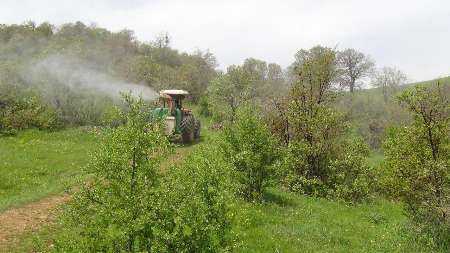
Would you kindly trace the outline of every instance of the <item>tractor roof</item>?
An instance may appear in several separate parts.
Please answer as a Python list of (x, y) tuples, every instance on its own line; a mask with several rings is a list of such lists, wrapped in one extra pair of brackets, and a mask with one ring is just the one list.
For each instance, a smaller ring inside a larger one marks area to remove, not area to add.
[(183, 90), (161, 90), (160, 92), (160, 96), (165, 98), (173, 96), (181, 96), (183, 97), (189, 94), (187, 91)]

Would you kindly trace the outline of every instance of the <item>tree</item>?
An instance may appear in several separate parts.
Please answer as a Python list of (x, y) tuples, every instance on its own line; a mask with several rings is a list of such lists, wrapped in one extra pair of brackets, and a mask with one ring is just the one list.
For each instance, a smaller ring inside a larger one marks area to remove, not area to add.
[(296, 80), (291, 89), (289, 95), (288, 114), (292, 137), (291, 135), (289, 147), (290, 153), (288, 157), (290, 170), (294, 173), (288, 178), (288, 183), (290, 188), (295, 191), (300, 191), (310, 194), (317, 194), (322, 195), (326, 194), (326, 183), (328, 176), (328, 166), (333, 156), (336, 141), (342, 134), (345, 129), (345, 122), (341, 114), (333, 110), (330, 106), (335, 97), (335, 93), (333, 89), (333, 83), (338, 73), (336, 65), (336, 54), (333, 49), (318, 46), (307, 50), (302, 50), (297, 53), (294, 68), (295, 73), (297, 73)]
[(397, 90), (398, 86), (402, 85), (406, 82), (407, 78), (405, 74), (399, 70), (393, 67), (383, 67), (382, 69), (376, 72), (373, 78), (372, 83), (375, 87), (380, 87), (382, 91), (385, 103), (387, 103), (388, 102), (390, 93), (394, 92)]
[(281, 126), (289, 126), (288, 130), (284, 129), (280, 132), (282, 136), (288, 132), (290, 138), (282, 138), (289, 141), (284, 161), (285, 173), (284, 182), (290, 190), (311, 195), (324, 196), (338, 198), (351, 203), (360, 202), (368, 197), (370, 188), (369, 168), (366, 163), (368, 148), (360, 139), (346, 134), (348, 129), (347, 122), (343, 114), (334, 109), (335, 99), (338, 93), (335, 86), (339, 71), (336, 60), (336, 51), (330, 48), (317, 46), (308, 50), (300, 50), (296, 56), (296, 60), (291, 69), (296, 75), (288, 97), (287, 113), (289, 118)]
[(350, 48), (338, 53), (337, 55), (337, 59), (340, 68), (342, 72), (340, 78), (341, 86), (346, 87), (353, 93), (355, 88), (359, 86), (358, 81), (363, 78), (369, 76), (373, 70), (374, 66), (374, 62), (367, 56), (362, 53)]
[(153, 42), (153, 45), (158, 48), (165, 48), (169, 47), (171, 40), (171, 38), (168, 32), (161, 32), (155, 39)]
[(410, 111), (413, 117), (413, 125), (391, 129), (389, 134), (384, 144), (385, 156), (385, 165), (392, 176), (391, 185), (396, 190), (396, 194), (406, 203), (406, 211), (413, 221), (425, 228), (429, 232), (448, 250), (450, 234), (450, 150), (450, 101), (442, 86), (438, 84), (430, 87), (417, 86), (403, 92), (398, 98), (399, 102)]
[(213, 106), (213, 114), (222, 120), (227, 118), (233, 121), (235, 118), (239, 106), (244, 102), (254, 97), (255, 91), (255, 87), (251, 73), (244, 68), (245, 67), (233, 65), (227, 68), (227, 73), (220, 75), (214, 79), (208, 89), (208, 92), (212, 101), (211, 105)]
[[(48, 103), (51, 109), (59, 112), (63, 123), (67, 125), (75, 125), (100, 124), (103, 112), (113, 104), (118, 102), (116, 94), (97, 92), (96, 88), (101, 82), (94, 80), (101, 76), (109, 80), (103, 85), (106, 90), (109, 85), (113, 86), (110, 91), (120, 89), (121, 84), (133, 83), (140, 85), (147, 85), (156, 90), (172, 88), (188, 90), (192, 96), (192, 100), (196, 102), (205, 92), (210, 82), (216, 75), (216, 60), (211, 53), (198, 51), (191, 54), (180, 52), (170, 47), (170, 37), (166, 34), (162, 34), (157, 38), (155, 43), (142, 43), (136, 40), (133, 32), (129, 30), (114, 32), (91, 25), (87, 26), (81, 22), (70, 23), (55, 27), (47, 23), (37, 25), (31, 21), (20, 25), (0, 25), (0, 83), (18, 88), (18, 97), (27, 95), (31, 93), (37, 97), (43, 97), (42, 101)], [(74, 74), (78, 69), (80, 74)]]

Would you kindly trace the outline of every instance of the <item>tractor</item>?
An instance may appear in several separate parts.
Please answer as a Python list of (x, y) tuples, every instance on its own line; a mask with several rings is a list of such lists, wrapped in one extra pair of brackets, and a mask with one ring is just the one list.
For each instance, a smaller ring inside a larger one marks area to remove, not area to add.
[(162, 102), (162, 107), (154, 109), (153, 114), (157, 117), (165, 121), (166, 129), (166, 133), (174, 139), (181, 139), (176, 137), (181, 137), (182, 142), (188, 144), (200, 138), (200, 121), (196, 119), (193, 115), (191, 109), (183, 108), (182, 104), (182, 100), (190, 93), (184, 90), (161, 90), (160, 93), (160, 98)]

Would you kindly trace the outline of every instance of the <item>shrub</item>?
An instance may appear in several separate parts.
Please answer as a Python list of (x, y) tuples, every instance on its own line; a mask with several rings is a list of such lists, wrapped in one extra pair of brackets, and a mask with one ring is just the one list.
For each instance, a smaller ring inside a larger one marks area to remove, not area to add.
[(276, 157), (275, 142), (268, 128), (264, 123), (258, 112), (253, 108), (249, 106), (244, 106), (237, 111), (236, 120), (228, 124), (223, 133), (223, 148), (226, 157), (230, 159), (236, 174), (239, 185), (239, 194), (248, 201), (256, 200), (260, 200), (264, 190), (269, 183), (273, 173), (273, 164)]
[(422, 231), (428, 231), (436, 240), (437, 244), (449, 247), (450, 237), (450, 140), (449, 136), (450, 128), (450, 108), (448, 99), (442, 91), (440, 85), (432, 87), (417, 87), (407, 90), (399, 97), (399, 101), (410, 110), (413, 116), (413, 124), (409, 126), (391, 130), (384, 143), (385, 157), (385, 167), (392, 180), (383, 180), (395, 189), (395, 195), (404, 201), (407, 213)]
[(171, 169), (163, 180), (159, 192), (156, 216), (158, 221), (153, 228), (155, 237), (154, 252), (216, 252), (229, 250), (233, 239), (231, 232), (232, 221), (234, 216), (233, 199), (235, 189), (230, 174), (232, 170), (231, 165), (216, 148), (209, 146), (195, 150), (186, 160), (183, 165)]
[(230, 176), (231, 166), (219, 152), (209, 147), (204, 148), (190, 156), (183, 165), (173, 168), (164, 174), (159, 171), (159, 162), (169, 150), (167, 138), (163, 133), (163, 127), (157, 122), (147, 123), (148, 113), (141, 100), (135, 100), (127, 96), (128, 112), (124, 115), (126, 119), (125, 123), (109, 130), (104, 143), (89, 166), (93, 176), (75, 196), (64, 214), (63, 225), (66, 231), (59, 236), (55, 243), (55, 250), (63, 252), (216, 252), (228, 249), (232, 239), (230, 231), (233, 214), (233, 190)]
[(330, 173), (332, 185), (329, 193), (331, 197), (343, 200), (349, 203), (357, 203), (366, 200), (370, 195), (374, 177), (372, 169), (367, 164), (367, 158), (369, 154), (369, 150), (366, 144), (360, 138), (349, 138), (342, 142), (342, 150), (334, 161), (331, 162), (330, 167)]
[(210, 101), (209, 101), (207, 96), (202, 96), (199, 101), (198, 103), (199, 107), (199, 114), (206, 117), (210, 117), (212, 115)]
[(107, 131), (103, 144), (93, 158), (88, 168), (93, 176), (74, 197), (65, 214), (64, 224), (72, 231), (55, 243), (57, 250), (65, 252), (90, 252), (151, 251), (154, 236), (153, 231), (154, 225), (157, 221), (155, 217), (156, 208), (153, 204), (157, 202), (158, 192), (158, 184), (157, 171), (160, 159), (166, 154), (169, 146), (167, 139), (163, 133), (163, 127), (156, 122), (148, 123), (148, 112), (142, 100), (137, 100), (129, 96), (124, 96), (128, 106), (128, 112), (122, 116), (127, 120), (125, 124)]
[(316, 196), (325, 196), (327, 192), (327, 188), (324, 181), (320, 177), (313, 175), (308, 162), (308, 155), (311, 151), (311, 147), (305, 144), (301, 143), (292, 143), (287, 147), (287, 151), (283, 159), (282, 168), (281, 170), (284, 172), (282, 182), (286, 186), (288, 190), (299, 193), (304, 194)]
[(3, 104), (0, 108), (0, 134), (8, 135), (17, 133), (17, 131), (30, 128), (36, 128), (48, 130), (52, 130), (63, 127), (62, 126), (58, 113), (44, 104), (35, 97), (14, 98), (8, 97), (0, 98), (0, 104)]

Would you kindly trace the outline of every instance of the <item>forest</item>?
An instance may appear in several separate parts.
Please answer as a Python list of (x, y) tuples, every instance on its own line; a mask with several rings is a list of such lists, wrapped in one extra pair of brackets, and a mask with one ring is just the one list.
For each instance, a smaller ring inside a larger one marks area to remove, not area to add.
[[(239, 65), (232, 65), (220, 71), (218, 60), (209, 50), (186, 53), (173, 48), (170, 33), (161, 33), (149, 42), (139, 41), (131, 30), (113, 31), (79, 22), (56, 25), (30, 22), (0, 26), (0, 221), (5, 221), (0, 230), (9, 231), (8, 212), (57, 197), (63, 198), (60, 203), (45, 211), (47, 220), (32, 230), (0, 233), (0, 251), (11, 252), (449, 252), (450, 241), (450, 76), (413, 84), (397, 66), (377, 66), (375, 59), (353, 48), (334, 48), (318, 45), (311, 48), (300, 48), (288, 67), (254, 58), (247, 58)], [(174, 143), (165, 133), (164, 123), (150, 112), (160, 105), (159, 90), (185, 89), (190, 94), (184, 103), (202, 123), (200, 140), (191, 144)]]

